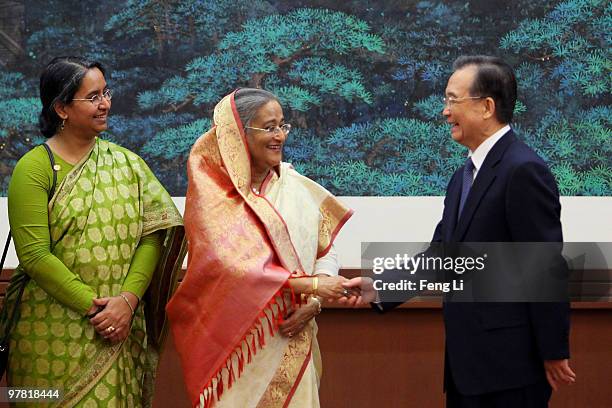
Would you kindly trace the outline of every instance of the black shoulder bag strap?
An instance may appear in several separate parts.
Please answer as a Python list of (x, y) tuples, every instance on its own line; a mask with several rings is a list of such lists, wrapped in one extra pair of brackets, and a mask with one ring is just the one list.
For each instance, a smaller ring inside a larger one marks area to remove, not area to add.
[(55, 192), (57, 180), (57, 170), (53, 154), (49, 146), (45, 143), (41, 144), (45, 148), (48, 155), (52, 171), (53, 171), (53, 179), (51, 189), (48, 196), (48, 202), (50, 201), (53, 196)]
[[(29, 280), (29, 277), (26, 273), (24, 277), (18, 284), (20, 285), (19, 290), (6, 331), (3, 337), (0, 341), (0, 352), (4, 351), (8, 343), (9, 336), (15, 321), (17, 311), (26, 285)], [(48, 202), (54, 196), (57, 180), (57, 171), (53, 154), (47, 143), (43, 143), (42, 145), (45, 149), (48, 155), (53, 173), (53, 177), (51, 189), (49, 193)], [(11, 231), (9, 230), (0, 264), (0, 271), (2, 271), (7, 254), (11, 239)], [(5, 295), (5, 304), (7, 299)]]

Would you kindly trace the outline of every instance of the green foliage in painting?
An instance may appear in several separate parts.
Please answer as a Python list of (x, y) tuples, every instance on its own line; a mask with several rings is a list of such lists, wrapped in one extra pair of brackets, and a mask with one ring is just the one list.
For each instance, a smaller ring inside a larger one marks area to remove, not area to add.
[(38, 76), (47, 61), (58, 55), (78, 55), (101, 61), (107, 70), (106, 79), (114, 93), (108, 131), (101, 136), (139, 153), (173, 195), (186, 194), (185, 162), (193, 142), (211, 127), (212, 109), (222, 97), (238, 87), (262, 87), (275, 93), (283, 104), (285, 119), (294, 126), (284, 149), (285, 160), (293, 163), (297, 169), (338, 195), (442, 195), (453, 172), (463, 164), (467, 150), (451, 140), (442, 112), (442, 99), (455, 57), (467, 54), (500, 55), (514, 67), (520, 88), (512, 125), (517, 134), (549, 164), (563, 195), (612, 196), (612, 4), (604, 0), (576, 0), (457, 2), (422, 0), (415, 2), (348, 0), (341, 2), (310, 0), (295, 2), (283, 0), (124, 0), (92, 1), (28, 0), (21, 20), (13, 23), (23, 52), (0, 67), (0, 191), (4, 194), (14, 164), (28, 149), (44, 140), (38, 132)]
[(612, 166), (612, 140), (610, 95), (612, 88), (612, 55), (610, 51), (612, 43), (612, 6), (609, 2), (596, 0), (570, 0), (559, 3), (542, 18), (526, 19), (499, 40), (501, 48), (515, 53), (522, 59), (527, 58), (517, 67), (517, 76), (521, 98), (525, 114), (520, 116), (521, 133), (529, 144), (551, 165), (562, 195), (611, 195), (610, 170)]
[[(153, 109), (160, 106), (177, 111), (191, 103), (197, 106), (215, 103), (224, 95), (239, 86), (260, 87), (266, 85), (266, 77), (273, 74), (276, 83), (268, 89), (282, 93), (284, 99), (296, 97), (296, 102), (289, 102), (289, 106), (299, 111), (306, 111), (310, 106), (318, 105), (327, 99), (338, 97), (347, 101), (360, 100), (371, 104), (371, 98), (363, 83), (363, 74), (357, 70), (349, 68), (343, 60), (351, 55), (369, 52), (384, 53), (384, 45), (381, 38), (372, 33), (367, 23), (352, 16), (327, 10), (299, 9), (284, 15), (275, 14), (247, 21), (239, 31), (228, 32), (211, 55), (194, 58), (184, 67), (185, 74), (171, 77), (164, 82), (160, 89), (140, 93), (138, 100), (141, 109)], [(329, 58), (335, 57), (335, 63)]]
[(527, 19), (519, 24), (518, 28), (504, 36), (500, 41), (501, 48), (528, 55), (550, 71), (547, 79), (558, 83), (560, 91), (570, 96), (583, 97), (593, 97), (609, 95), (612, 84), (612, 59), (610, 55), (612, 20), (612, 6), (609, 2), (601, 0), (571, 0), (560, 3), (542, 19)]
[(168, 160), (173, 160), (177, 158), (185, 159), (194, 143), (205, 131), (211, 127), (211, 121), (208, 119), (198, 119), (188, 124), (177, 127), (164, 130), (157, 134), (143, 146), (142, 152), (150, 157), (157, 157)]
[[(296, 132), (287, 143), (286, 149), (288, 156), (294, 158), (293, 164), (296, 168), (328, 185), (333, 189), (343, 191), (351, 188), (357, 188), (360, 195), (434, 195), (445, 189), (448, 181), (447, 174), (463, 164), (465, 159), (463, 149), (455, 143), (447, 143), (449, 128), (444, 124), (436, 124), (416, 119), (402, 119), (379, 120), (363, 125), (355, 125), (337, 129), (324, 140), (317, 139), (314, 135), (302, 132)], [(308, 160), (314, 153), (326, 158), (326, 164), (322, 165)]]

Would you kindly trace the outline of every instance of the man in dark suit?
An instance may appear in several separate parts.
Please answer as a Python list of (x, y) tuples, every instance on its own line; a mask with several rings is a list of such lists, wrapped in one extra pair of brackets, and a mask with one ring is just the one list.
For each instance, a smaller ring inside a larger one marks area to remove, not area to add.
[[(446, 88), (443, 113), (451, 127), (451, 139), (469, 148), (470, 153), (465, 165), (454, 173), (447, 188), (442, 219), (436, 227), (432, 242), (562, 242), (559, 195), (555, 180), (544, 161), (531, 149), (515, 137), (510, 125), (516, 100), (517, 86), (512, 68), (498, 58), (484, 56), (458, 57)], [(567, 302), (545, 303), (510, 303), (444, 302), (443, 307), (446, 337), (445, 358), (445, 387), (447, 394), (447, 407), (547, 407), (552, 389), (575, 381), (575, 375), (569, 366), (569, 306)], [(346, 288), (361, 288), (363, 301), (374, 301), (376, 294), (360, 277), (345, 283)], [(382, 311), (395, 307), (397, 303), (373, 303)]]

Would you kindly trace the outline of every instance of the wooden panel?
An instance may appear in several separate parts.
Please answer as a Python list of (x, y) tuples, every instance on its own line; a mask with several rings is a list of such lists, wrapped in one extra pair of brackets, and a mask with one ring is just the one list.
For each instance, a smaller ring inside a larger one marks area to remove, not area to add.
[[(440, 310), (400, 309), (381, 316), (368, 311), (326, 310), (319, 318), (319, 339), (323, 354), (324, 370), (320, 394), (323, 407), (443, 407), (442, 383), (443, 373), (443, 325)], [(609, 367), (612, 360), (612, 310), (572, 310), (571, 349), (571, 365), (578, 377), (575, 386), (564, 388), (553, 396), (550, 406), (554, 408), (587, 407), (612, 407), (612, 372)]]
[(443, 407), (443, 352), (444, 348), (442, 314), (440, 310), (404, 309), (380, 315), (370, 310), (327, 310), (319, 316), (319, 340), (323, 358), (323, 375), (320, 392), (322, 407), (387, 407), (391, 408), (410, 407)]
[(179, 358), (174, 346), (171, 335), (169, 337), (162, 354), (156, 379), (154, 403), (154, 408), (179, 407), (189, 407), (190, 405), (183, 379)]
[(0, 281), (8, 281), (12, 275), (14, 271), (13, 269), (3, 269), (0, 273)]

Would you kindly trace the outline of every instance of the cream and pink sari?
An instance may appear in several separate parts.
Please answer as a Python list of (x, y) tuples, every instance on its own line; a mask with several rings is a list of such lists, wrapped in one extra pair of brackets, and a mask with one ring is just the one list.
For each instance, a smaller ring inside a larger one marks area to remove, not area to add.
[(251, 190), (250, 158), (242, 124), (236, 111), (233, 93), (224, 98), (216, 107), (214, 113), (214, 127), (195, 143), (188, 162), (189, 185), (186, 200), (185, 223), (189, 246), (188, 272), (167, 307), (176, 348), (180, 356), (187, 389), (193, 405), (205, 407), (318, 407), (318, 384), (321, 366), (316, 339), (316, 324), (312, 319), (301, 332), (288, 339), (278, 334), (278, 326), (288, 309), (299, 307), (299, 299), (290, 290), (288, 279), (313, 275), (315, 262), (329, 251), (337, 233), (353, 213), (324, 188), (296, 172), (290, 165), (283, 163), (268, 174), (259, 195)]

